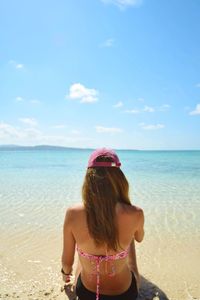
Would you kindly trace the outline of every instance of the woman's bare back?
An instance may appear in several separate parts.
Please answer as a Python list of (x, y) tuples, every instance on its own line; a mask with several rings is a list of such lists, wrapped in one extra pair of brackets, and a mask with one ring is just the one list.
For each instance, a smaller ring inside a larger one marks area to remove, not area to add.
[[(70, 227), (78, 248), (87, 253), (98, 256), (114, 255), (128, 248), (130, 245), (133, 239), (135, 239), (140, 242), (143, 238), (144, 233), (143, 230), (143, 225), (144, 219), (142, 210), (134, 206), (120, 203), (116, 203), (116, 222), (118, 230), (120, 247), (116, 252), (112, 250), (108, 250), (105, 244), (97, 247), (92, 237), (90, 236), (87, 224), (85, 208), (82, 204), (70, 208), (70, 212), (71, 216), (70, 221)], [(122, 293), (127, 290), (131, 282), (131, 275), (127, 257), (116, 261), (108, 262), (102, 261), (100, 268), (101, 292), (102, 293), (109, 295)], [(81, 265), (81, 278), (85, 286), (90, 290), (95, 291), (96, 289), (96, 276), (90, 274), (94, 273), (94, 263), (83, 257), (79, 257)], [(109, 275), (114, 267), (114, 276), (110, 277)]]

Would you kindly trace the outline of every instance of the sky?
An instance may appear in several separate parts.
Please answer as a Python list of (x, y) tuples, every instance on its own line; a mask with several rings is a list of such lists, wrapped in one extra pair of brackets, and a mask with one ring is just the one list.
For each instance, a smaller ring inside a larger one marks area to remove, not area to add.
[(200, 0), (56, 0), (1, 0), (0, 5), (0, 144), (37, 145), (55, 145), (86, 148), (108, 147), (116, 149), (173, 150), (200, 149)]

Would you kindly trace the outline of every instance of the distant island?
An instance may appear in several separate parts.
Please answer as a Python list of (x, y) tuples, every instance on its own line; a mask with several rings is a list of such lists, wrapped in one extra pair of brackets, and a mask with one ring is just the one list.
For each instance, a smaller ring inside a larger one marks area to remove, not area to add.
[(13, 151), (18, 150), (93, 150), (90, 148), (78, 148), (59, 146), (47, 145), (43, 145), (27, 146), (15, 145), (12, 144), (8, 145), (0, 145), (0, 151), (6, 150), (5, 151), (9, 150)]
[[(6, 145), (0, 145), (0, 151), (13, 151), (20, 150), (18, 151), (24, 150), (28, 150), (26, 151), (33, 150), (56, 150), (60, 151), (73, 150), (94, 150), (94, 148), (87, 148), (81, 147), (83, 148), (73, 147), (58, 146), (48, 145), (41, 145), (29, 146), (25, 146), (12, 144), (8, 144)], [(124, 151), (122, 150), (129, 151), (140, 151), (136, 149), (116, 149), (119, 151)]]

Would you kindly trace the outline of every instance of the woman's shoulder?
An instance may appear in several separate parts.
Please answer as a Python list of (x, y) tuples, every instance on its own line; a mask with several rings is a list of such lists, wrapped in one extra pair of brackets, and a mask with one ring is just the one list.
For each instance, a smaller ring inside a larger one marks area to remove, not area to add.
[(144, 214), (143, 209), (134, 205), (121, 204), (120, 202), (119, 211), (119, 216), (122, 216), (119, 218), (121, 218), (125, 221), (136, 224), (144, 219)]
[(73, 222), (74, 218), (77, 218), (77, 215), (83, 213), (85, 210), (84, 206), (82, 205), (84, 204), (78, 203), (72, 206), (69, 206), (66, 210), (65, 219), (66, 219), (71, 222), (72, 220)]
[(76, 204), (72, 205), (74, 206), (69, 206), (66, 210), (66, 212), (77, 212), (85, 209), (84, 208), (84, 207), (82, 203), (78, 203)]
[(122, 213), (127, 214), (134, 215), (132, 214), (137, 215), (139, 215), (143, 213), (143, 209), (139, 207), (134, 205), (130, 205), (123, 203), (119, 203), (119, 209)]

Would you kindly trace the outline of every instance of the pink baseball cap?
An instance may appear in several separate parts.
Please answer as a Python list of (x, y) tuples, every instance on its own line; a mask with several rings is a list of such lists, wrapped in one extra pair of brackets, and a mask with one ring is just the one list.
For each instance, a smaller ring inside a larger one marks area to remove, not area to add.
[[(119, 167), (121, 166), (121, 162), (120, 162), (118, 157), (117, 155), (112, 149), (100, 148), (101, 149), (96, 149), (91, 155), (88, 162), (88, 168), (95, 167)], [(112, 160), (111, 162), (105, 161), (107, 162), (100, 162), (96, 161), (96, 159), (101, 156), (105, 156), (111, 158)]]

